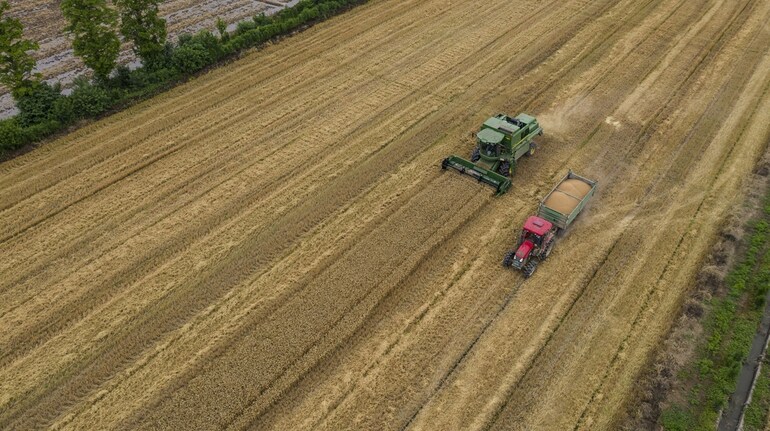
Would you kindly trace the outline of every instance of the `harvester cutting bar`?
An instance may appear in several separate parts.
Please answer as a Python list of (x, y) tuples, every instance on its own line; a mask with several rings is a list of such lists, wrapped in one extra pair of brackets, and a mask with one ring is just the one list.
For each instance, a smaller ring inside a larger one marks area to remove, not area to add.
[(489, 185), (495, 188), (497, 194), (503, 194), (510, 188), (512, 183), (510, 179), (493, 171), (481, 167), (469, 161), (457, 156), (452, 156), (445, 158), (442, 162), (442, 169), (452, 168), (464, 174), (474, 177), (479, 181)]

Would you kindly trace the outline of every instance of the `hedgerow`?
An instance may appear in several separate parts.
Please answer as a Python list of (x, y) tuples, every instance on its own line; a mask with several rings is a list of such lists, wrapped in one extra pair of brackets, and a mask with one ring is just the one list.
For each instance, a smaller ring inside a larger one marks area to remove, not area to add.
[(258, 15), (238, 24), (233, 33), (224, 32), (220, 22), (219, 27), (220, 37), (206, 30), (193, 35), (181, 35), (176, 44), (166, 43), (162, 54), (153, 53), (155, 59), (151, 64), (132, 70), (120, 66), (107, 78), (90, 82), (84, 78), (79, 79), (69, 95), (62, 95), (59, 86), (36, 81), (21, 93), (15, 96), (20, 113), (17, 117), (0, 121), (0, 155), (46, 138), (71, 126), (79, 120), (95, 118), (106, 113), (113, 112), (140, 100), (172, 87), (194, 75), (236, 57), (245, 50), (259, 46), (269, 41), (330, 17), (366, 0), (303, 0), (293, 7), (285, 9), (271, 16)]

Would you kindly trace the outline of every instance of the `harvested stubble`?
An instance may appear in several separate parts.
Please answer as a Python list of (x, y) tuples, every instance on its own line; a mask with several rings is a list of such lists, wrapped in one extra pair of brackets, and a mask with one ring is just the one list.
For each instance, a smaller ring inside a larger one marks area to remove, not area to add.
[[(609, 0), (549, 2), (447, 2), (443, 0), (377, 0), (202, 76), (181, 87), (0, 166), (0, 322), (0, 429), (186, 429), (219, 428), (260, 430), (423, 429), (613, 429), (613, 413), (633, 396), (637, 374), (665, 332), (705, 251), (770, 135), (769, 3), (746, 0), (707, 2)], [(461, 141), (489, 111), (515, 111), (524, 107), (544, 122), (543, 151), (519, 165), (516, 192), (495, 200), (484, 186), (440, 172), (435, 162), (462, 147)], [(602, 192), (533, 280), (498, 267), (501, 254), (510, 244), (510, 222), (531, 214), (533, 197), (571, 166), (601, 181)], [(532, 10), (527, 27), (509, 25), (525, 19), (521, 10)], [(623, 126), (606, 123), (610, 115)]]

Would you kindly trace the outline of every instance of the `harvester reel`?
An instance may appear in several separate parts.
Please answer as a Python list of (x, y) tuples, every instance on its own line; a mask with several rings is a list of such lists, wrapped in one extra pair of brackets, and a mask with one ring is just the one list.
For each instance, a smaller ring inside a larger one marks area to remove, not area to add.
[(506, 267), (511, 267), (513, 263), (513, 258), (516, 252), (511, 250), (506, 253), (502, 262), (503, 266)]

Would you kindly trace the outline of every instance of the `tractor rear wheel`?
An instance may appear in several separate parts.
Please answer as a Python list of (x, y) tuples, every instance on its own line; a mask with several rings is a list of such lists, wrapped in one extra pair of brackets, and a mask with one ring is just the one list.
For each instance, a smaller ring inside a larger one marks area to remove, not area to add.
[(472, 152), (470, 157), (470, 161), (474, 163), (480, 160), (480, 151), (478, 147), (476, 147)]
[(541, 256), (541, 260), (545, 260), (550, 254), (553, 248), (555, 242), (553, 239), (548, 243), (547, 243)]
[(505, 255), (503, 260), (502, 263), (504, 267), (508, 267), (512, 266), (513, 260), (513, 256), (515, 255), (515, 251), (508, 251)]

